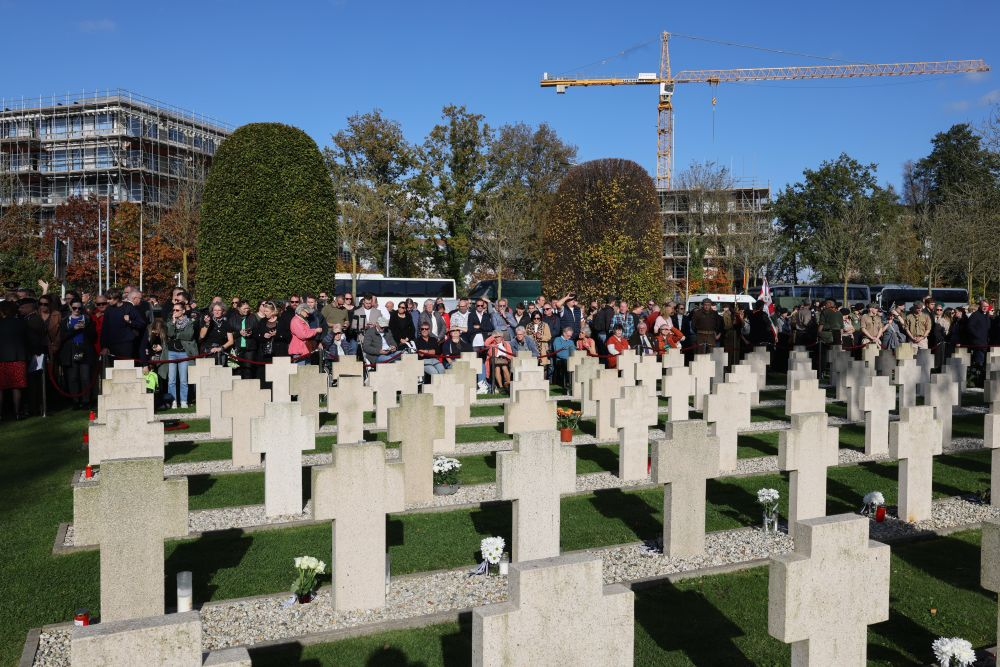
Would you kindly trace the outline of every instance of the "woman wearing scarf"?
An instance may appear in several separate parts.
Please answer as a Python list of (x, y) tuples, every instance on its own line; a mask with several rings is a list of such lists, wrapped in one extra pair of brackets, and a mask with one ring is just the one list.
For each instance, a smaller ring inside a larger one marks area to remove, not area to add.
[(173, 361), (179, 359), (197, 356), (195, 324), (187, 315), (184, 305), (175, 302), (172, 307), (172, 317), (166, 324), (166, 345), (168, 364), (168, 378), (166, 392), (164, 398), (171, 403), (176, 402), (178, 407), (185, 409), (188, 405), (188, 361)]
[(224, 365), (224, 361), (221, 357), (234, 345), (234, 338), (225, 315), (225, 310), (222, 302), (214, 302), (211, 307), (211, 315), (205, 315), (200, 332), (203, 353), (209, 353), (216, 354), (216, 365)]
[(533, 338), (539, 351), (540, 366), (548, 367), (550, 363), (548, 355), (550, 342), (552, 337), (552, 333), (548, 326), (543, 320), (541, 312), (535, 310), (532, 314), (530, 323), (525, 327), (527, 335)]
[(513, 352), (509, 343), (504, 340), (503, 331), (496, 330), (486, 341), (485, 348), (487, 353), (486, 362), (487, 376), (493, 378), (495, 387), (509, 391), (510, 381), (510, 365)]
[(623, 335), (623, 326), (619, 324), (615, 324), (613, 328), (613, 335), (608, 338), (606, 342), (608, 351), (607, 368), (612, 369), (617, 368), (617, 356), (630, 348), (628, 342)]

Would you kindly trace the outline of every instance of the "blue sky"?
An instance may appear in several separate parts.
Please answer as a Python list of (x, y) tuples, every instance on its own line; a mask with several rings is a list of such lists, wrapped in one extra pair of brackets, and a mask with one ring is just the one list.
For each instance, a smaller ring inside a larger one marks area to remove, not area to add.
[[(0, 82), (0, 96), (28, 96), (118, 86), (231, 122), (280, 121), (303, 127), (323, 147), (348, 115), (378, 107), (401, 123), (410, 141), (421, 141), (447, 103), (458, 103), (485, 115), (491, 124), (548, 121), (564, 139), (578, 146), (581, 160), (612, 156), (634, 159), (654, 172), (656, 144), (656, 90), (652, 87), (573, 89), (563, 96), (537, 86), (542, 72), (567, 72), (643, 43), (647, 45), (585, 71), (590, 76), (656, 71), (661, 30), (862, 62), (880, 62), (980, 58), (1000, 68), (1000, 2), (981, 0), (946, 3), (921, 0), (906, 2), (648, 2), (360, 2), (356, 0), (261, 2), (233, 0), (177, 1), (167, 3), (0, 0), (8, 65)], [(990, 74), (725, 85), (718, 87), (713, 136), (712, 90), (702, 85), (679, 86), (676, 97), (676, 168), (696, 160), (716, 160), (775, 189), (799, 178), (802, 170), (845, 152), (865, 162), (878, 162), (882, 181), (898, 184), (901, 162), (927, 154), (931, 136), (960, 121), (979, 125), (1000, 97), (1000, 76)], [(819, 64), (823, 61), (675, 38), (671, 50), (674, 69)]]

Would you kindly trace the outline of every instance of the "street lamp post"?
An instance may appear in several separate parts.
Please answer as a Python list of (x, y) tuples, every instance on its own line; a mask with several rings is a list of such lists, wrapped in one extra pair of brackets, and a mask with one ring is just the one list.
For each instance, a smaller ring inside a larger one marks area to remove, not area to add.
[(387, 207), (387, 238), (386, 251), (385, 276), (389, 278), (390, 272), (390, 211)]

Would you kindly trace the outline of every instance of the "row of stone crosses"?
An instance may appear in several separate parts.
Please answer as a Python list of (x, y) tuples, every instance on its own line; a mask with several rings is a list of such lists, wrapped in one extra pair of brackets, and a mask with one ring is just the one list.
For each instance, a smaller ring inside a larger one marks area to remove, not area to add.
[[(270, 390), (201, 359), (188, 372), (198, 391), (196, 416), (209, 418), (211, 438), (231, 438), (233, 468), (264, 467), (266, 515), (277, 517), (302, 513), (302, 452), (314, 448), (322, 410), (337, 415), (337, 439), (331, 464), (312, 467), (313, 518), (333, 522), (333, 604), (337, 610), (372, 609), (385, 606), (385, 515), (431, 500), (432, 457), (455, 451), (455, 426), (471, 422), (478, 360), (465, 354), (445, 373), (420, 386), (423, 364), (409, 354), (398, 363), (381, 365), (364, 380), (361, 362), (341, 361), (334, 365), (335, 386), (314, 366), (297, 366), (280, 357), (264, 371)], [(632, 593), (623, 587), (603, 587), (600, 559), (560, 556), (560, 495), (576, 490), (575, 447), (559, 443), (554, 402), (535, 359), (519, 356), (514, 362), (510, 400), (504, 404), (504, 432), (514, 435), (513, 450), (497, 453), (497, 498), (512, 501), (513, 528), (510, 602), (478, 609), (474, 615), (474, 659), (477, 664), (549, 664), (539, 655), (588, 664), (632, 664)], [(612, 370), (585, 356), (570, 357), (572, 396), (595, 422), (598, 441), (619, 440), (619, 475), (623, 481), (646, 479), (649, 460), (653, 483), (664, 485), (663, 554), (668, 557), (696, 556), (704, 551), (706, 480), (736, 468), (737, 437), (766, 383), (768, 352), (756, 351), (726, 373), (724, 352), (718, 349), (686, 363), (682, 355), (668, 353), (662, 360), (626, 353)], [(838, 464), (838, 429), (828, 425), (825, 390), (821, 388), (807, 351), (791, 352), (785, 408), (792, 426), (779, 436), (779, 468), (790, 472), (788, 525), (797, 553), (775, 559), (770, 586), (770, 633), (792, 645), (795, 664), (827, 664), (834, 651), (848, 665), (865, 655), (865, 625), (888, 617), (888, 547), (868, 542), (865, 518), (825, 516), (827, 467)], [(90, 434), (90, 465), (100, 465), (99, 477), (74, 484), (74, 544), (100, 547), (102, 630), (80, 631), (80, 646), (110, 647), (115, 623), (143, 619), (141, 633), (160, 628), (164, 609), (163, 540), (187, 535), (187, 478), (163, 478), (164, 432), (137, 368), (120, 361), (107, 374)], [(867, 350), (860, 361), (839, 350), (831, 350), (831, 380), (852, 421), (865, 421), (865, 454), (899, 458), (899, 517), (911, 522), (931, 517), (932, 460), (951, 439), (951, 409), (960, 402), (970, 357), (961, 349), (935, 374), (930, 357), (905, 345), (895, 352)], [(984, 446), (994, 448), (993, 473), (1000, 459), (1000, 355), (990, 359)], [(387, 460), (383, 442), (364, 442), (365, 412), (375, 412), (374, 430), (388, 429), (387, 440), (400, 442), (399, 461)], [(668, 400), (668, 417), (664, 437), (650, 440), (648, 429), (658, 423), (658, 397)], [(844, 594), (844, 606), (819, 598)], [(867, 611), (844, 615), (845, 607)], [(692, 406), (702, 418), (689, 419)], [(553, 604), (573, 613), (553, 612)]]

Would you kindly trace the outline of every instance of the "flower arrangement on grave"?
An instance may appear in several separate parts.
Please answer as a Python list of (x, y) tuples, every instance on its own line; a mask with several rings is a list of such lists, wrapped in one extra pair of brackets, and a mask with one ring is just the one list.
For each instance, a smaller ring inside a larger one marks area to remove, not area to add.
[(776, 489), (770, 488), (763, 488), (758, 490), (757, 495), (757, 501), (762, 506), (763, 514), (763, 528), (764, 532), (778, 532), (778, 506), (780, 498), (780, 494)]
[(882, 493), (878, 491), (872, 491), (865, 494), (863, 498), (863, 506), (861, 510), (862, 515), (875, 517), (876, 521), (880, 522), (884, 521), (885, 515), (885, 499)]
[(502, 537), (488, 537), (481, 540), (481, 553), (483, 560), (487, 565), (488, 573), (493, 574), (498, 572), (501, 560), (504, 553), (505, 541)]
[(300, 603), (308, 602), (312, 599), (312, 595), (316, 585), (318, 575), (325, 573), (326, 563), (311, 556), (302, 556), (294, 558), (294, 567), (296, 571), (296, 577), (292, 585), (292, 592), (296, 594)]
[(568, 408), (557, 408), (557, 427), (560, 429), (576, 429), (582, 416), (582, 411), (575, 410)]
[(970, 642), (964, 639), (956, 637), (949, 638), (941, 637), (932, 642), (932, 649), (940, 667), (966, 667), (975, 663), (976, 659), (976, 654)]
[(435, 486), (448, 485), (454, 485), (458, 484), (458, 472), (462, 466), (461, 462), (456, 459), (443, 456), (434, 456), (432, 467), (433, 473), (433, 483)]

